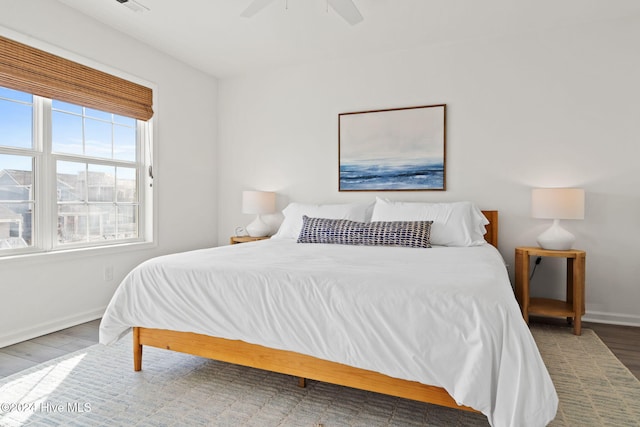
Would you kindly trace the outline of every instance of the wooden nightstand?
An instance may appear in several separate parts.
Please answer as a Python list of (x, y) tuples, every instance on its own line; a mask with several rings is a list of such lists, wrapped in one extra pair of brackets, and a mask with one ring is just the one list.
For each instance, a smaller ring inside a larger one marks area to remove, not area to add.
[(241, 236), (233, 236), (231, 237), (230, 238), (230, 244), (236, 244), (249, 242), (267, 239), (271, 238), (269, 236), (261, 237)]
[[(569, 320), (573, 319), (573, 332), (576, 336), (581, 334), (581, 317), (585, 312), (585, 270), (586, 252), (579, 250), (547, 250), (537, 247), (516, 247), (515, 252), (515, 287), (516, 297), (521, 307), (524, 320), (528, 323), (530, 314), (560, 317), (565, 317)], [(544, 298), (530, 298), (530, 285), (529, 280), (530, 260), (531, 256), (566, 258), (567, 266), (566, 289), (566, 301)]]

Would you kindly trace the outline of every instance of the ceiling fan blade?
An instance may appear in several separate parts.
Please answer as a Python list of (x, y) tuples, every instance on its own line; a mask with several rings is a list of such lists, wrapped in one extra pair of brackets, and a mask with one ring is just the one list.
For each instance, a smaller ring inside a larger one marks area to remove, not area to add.
[(328, 2), (337, 13), (350, 24), (354, 25), (362, 21), (363, 18), (358, 9), (355, 5), (352, 0), (328, 0)]
[(253, 0), (253, 1), (241, 14), (241, 16), (246, 17), (251, 17), (260, 11), (271, 3), (276, 0)]

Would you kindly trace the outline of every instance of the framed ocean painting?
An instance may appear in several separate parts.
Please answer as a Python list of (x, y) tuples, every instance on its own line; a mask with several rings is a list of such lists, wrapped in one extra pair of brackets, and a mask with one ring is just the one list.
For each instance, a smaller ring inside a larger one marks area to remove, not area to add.
[(446, 120), (446, 104), (346, 113), (339, 114), (339, 191), (400, 191), (445, 190), (446, 142), (445, 126)]

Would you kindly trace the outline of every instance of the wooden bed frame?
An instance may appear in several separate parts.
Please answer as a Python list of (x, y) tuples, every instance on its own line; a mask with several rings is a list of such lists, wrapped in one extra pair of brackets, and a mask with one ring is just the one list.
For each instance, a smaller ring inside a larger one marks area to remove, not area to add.
[[(237, 340), (230, 340), (193, 333), (138, 327), (133, 327), (133, 347), (134, 371), (142, 370), (142, 350), (144, 345), (176, 351), (236, 364), (299, 377), (299, 385), (304, 387), (306, 379), (310, 379), (438, 405), (476, 412), (473, 408), (458, 405), (445, 389), (412, 381), (397, 379), (372, 371), (357, 368), (289, 351), (273, 349)], [(486, 227), (487, 231), (485, 238), (488, 242), (497, 248), (498, 240), (498, 211), (482, 211), (490, 222)]]

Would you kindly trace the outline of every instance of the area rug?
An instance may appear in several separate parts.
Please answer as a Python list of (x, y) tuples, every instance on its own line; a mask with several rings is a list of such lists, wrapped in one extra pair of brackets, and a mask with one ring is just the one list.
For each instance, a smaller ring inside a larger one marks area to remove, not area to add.
[[(0, 380), (0, 425), (5, 426), (250, 426), (324, 426), (487, 426), (486, 418), (482, 415), (311, 381), (306, 388), (298, 388), (296, 378), (153, 348), (144, 348), (143, 372), (132, 372), (131, 340), (126, 338), (110, 348), (98, 345), (55, 359)], [(567, 328), (536, 326), (532, 330), (560, 397), (559, 411), (551, 426), (640, 426), (640, 382), (615, 357), (592, 330), (584, 329), (582, 336), (573, 336)]]

